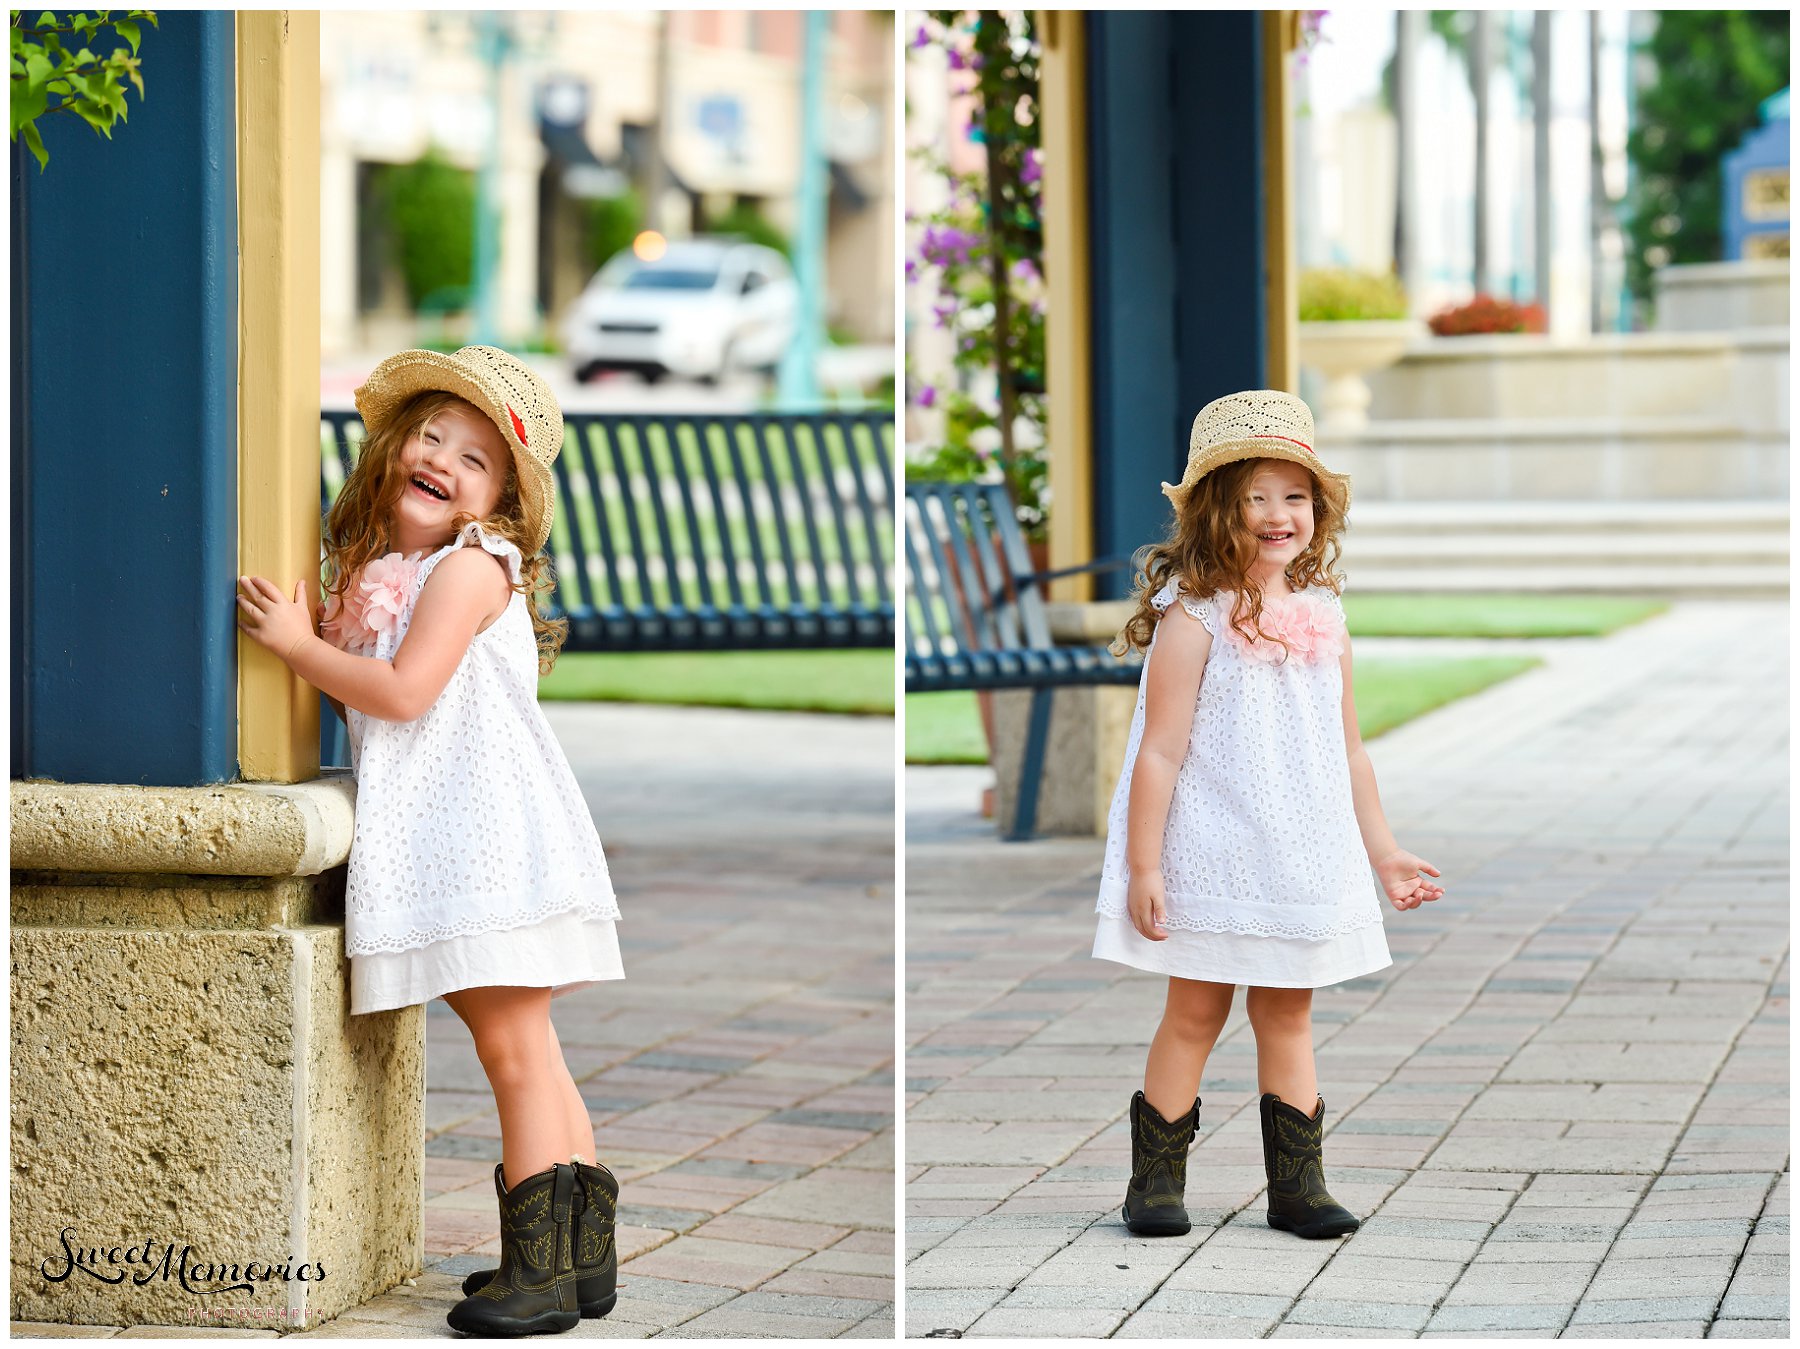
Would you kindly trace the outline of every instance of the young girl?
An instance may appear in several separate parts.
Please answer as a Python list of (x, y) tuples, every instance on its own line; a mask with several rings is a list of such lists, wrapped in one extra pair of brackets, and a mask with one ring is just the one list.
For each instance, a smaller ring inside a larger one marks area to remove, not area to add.
[(1201, 1074), (1241, 983), (1256, 1043), (1269, 1225), (1307, 1237), (1341, 1236), (1360, 1225), (1326, 1190), (1321, 1157), (1324, 1100), (1317, 1093), (1310, 1024), (1312, 990), (1391, 965), (1369, 864), (1397, 910), (1440, 898), (1436, 868), (1398, 846), (1385, 820), (1352, 700), (1350, 647), (1333, 570), (1349, 497), (1347, 477), (1326, 471), (1315, 454), (1311, 412), (1298, 397), (1275, 391), (1249, 391), (1214, 400), (1195, 419), (1183, 481), (1162, 487), (1176, 513), (1167, 541), (1146, 551), (1136, 610), (1114, 647), (1147, 652), (1125, 762), (1111, 808), (1093, 955), (1168, 976), (1167, 1004), (1147, 1058), (1144, 1086), (1130, 1104), (1134, 1168), (1122, 1213), (1131, 1231), (1149, 1235), (1186, 1233), (1185, 1164), (1197, 1128)]
[(614, 923), (619, 914), (599, 840), (570, 768), (536, 700), (536, 677), (553, 663), (568, 626), (542, 618), (537, 597), (550, 583), (545, 547), (555, 501), (550, 466), (563, 444), (562, 416), (546, 383), (505, 351), (471, 345), (451, 356), (415, 349), (384, 360), (354, 395), (368, 438), (325, 523), (328, 596), (321, 639), (301, 581), (289, 596), (264, 578), (240, 578), (240, 627), (333, 701), (349, 727), (359, 797), (345, 904), (353, 1015), (444, 999), (469, 1028), (501, 1115), (503, 1162), (494, 1169), (503, 1243), (499, 1270), (470, 1274), (448, 1324), (467, 1333), (498, 1336), (571, 1329), (583, 1315), (603, 1316), (615, 1302), (617, 1180), (597, 1164), (591, 1122), (548, 1017), (552, 997), (623, 975)]

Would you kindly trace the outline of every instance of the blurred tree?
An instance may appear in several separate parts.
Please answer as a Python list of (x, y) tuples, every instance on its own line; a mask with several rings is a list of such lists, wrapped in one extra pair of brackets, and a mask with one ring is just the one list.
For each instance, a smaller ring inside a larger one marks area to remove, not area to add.
[(1627, 225), (1627, 281), (1634, 298), (1649, 301), (1654, 270), (1668, 264), (1719, 260), (1722, 247), (1722, 159), (1759, 120), (1758, 104), (1788, 84), (1791, 15), (1784, 8), (1765, 11), (1661, 11), (1648, 49), (1657, 69), (1654, 82), (1640, 92), (1627, 148), (1636, 176)]
[(584, 244), (589, 261), (597, 270), (617, 253), (629, 247), (636, 236), (645, 226), (643, 201), (635, 190), (629, 189), (617, 196), (591, 199), (586, 204)]
[[(1494, 33), (1491, 14), (1486, 11), (1427, 11), (1429, 30), (1463, 63), (1474, 100), (1475, 113), (1473, 243), (1474, 260), (1472, 286), (1477, 292), (1486, 288), (1488, 265), (1488, 97), (1484, 73), (1492, 69), (1496, 35), (1507, 44), (1503, 64), (1517, 75), (1525, 68), (1521, 59), (1522, 37), (1509, 25)], [(1398, 115), (1415, 115), (1399, 106), (1399, 62), (1404, 59), (1398, 39), (1382, 70), (1379, 97), (1382, 106)], [(1396, 245), (1396, 259), (1404, 261), (1404, 239)]]
[(706, 218), (705, 227), (707, 233), (738, 235), (752, 243), (771, 248), (791, 258), (791, 244), (787, 236), (767, 219), (753, 203), (738, 200), (728, 211)]
[(412, 307), (465, 308), (473, 275), (476, 187), (472, 172), (455, 168), (434, 148), (412, 164), (384, 166), (373, 180), (379, 208), (389, 224), (395, 251)]

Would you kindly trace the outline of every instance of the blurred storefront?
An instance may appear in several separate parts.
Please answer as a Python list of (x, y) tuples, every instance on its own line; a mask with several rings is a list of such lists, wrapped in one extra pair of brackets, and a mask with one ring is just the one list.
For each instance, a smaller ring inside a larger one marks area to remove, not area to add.
[[(322, 15), (321, 180), (322, 351), (325, 358), (412, 342), (421, 327), (395, 264), (374, 188), (380, 166), (414, 163), (432, 149), (456, 169), (480, 170), (490, 136), (497, 136), (499, 226), (496, 325), (505, 340), (522, 342), (547, 333), (597, 267), (589, 237), (592, 203), (635, 201), (641, 220), (679, 238), (727, 216), (755, 216), (789, 237), (800, 171), (803, 16), (798, 12), (513, 11), (498, 17), (498, 38), (471, 12), (364, 11)], [(829, 184), (826, 260), (828, 325), (857, 340), (886, 343), (892, 331), (892, 17), (884, 12), (840, 11), (832, 16), (824, 76)]]

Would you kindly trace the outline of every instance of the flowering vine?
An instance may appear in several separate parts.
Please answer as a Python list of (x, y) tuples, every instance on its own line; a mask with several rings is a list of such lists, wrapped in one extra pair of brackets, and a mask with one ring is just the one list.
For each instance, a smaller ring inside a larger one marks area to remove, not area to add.
[(939, 146), (917, 150), (914, 157), (942, 178), (948, 191), (943, 206), (907, 217), (916, 232), (906, 264), (906, 283), (928, 296), (933, 325), (954, 336), (951, 370), (911, 372), (914, 406), (933, 410), (943, 427), (925, 456), (908, 463), (909, 476), (956, 480), (1006, 480), (1027, 537), (1042, 538), (1046, 522), (1048, 470), (1043, 454), (1045, 407), (1041, 189), (1042, 159), (1038, 141), (1038, 48), (1031, 16), (1026, 12), (930, 11), (915, 31), (909, 50), (940, 49), (948, 68), (963, 75), (974, 106), (965, 135), (984, 152), (980, 171), (959, 172)]

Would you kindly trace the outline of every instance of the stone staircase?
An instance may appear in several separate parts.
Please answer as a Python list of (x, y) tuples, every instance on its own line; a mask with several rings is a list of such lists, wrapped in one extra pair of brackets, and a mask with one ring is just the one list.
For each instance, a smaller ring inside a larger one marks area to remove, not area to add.
[(1352, 592), (1504, 592), (1593, 593), (1671, 597), (1787, 598), (1789, 588), (1789, 512), (1785, 501), (1606, 502), (1353, 502), (1340, 565)]

